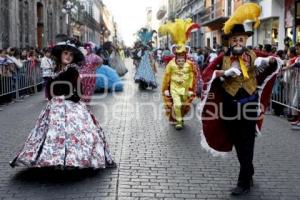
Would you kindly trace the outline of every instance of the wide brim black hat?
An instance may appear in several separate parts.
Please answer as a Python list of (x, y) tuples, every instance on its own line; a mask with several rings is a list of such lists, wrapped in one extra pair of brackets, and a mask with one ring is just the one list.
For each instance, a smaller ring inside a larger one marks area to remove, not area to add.
[(222, 35), (223, 39), (228, 40), (230, 37), (240, 35), (247, 35), (249, 37), (253, 35), (253, 31), (245, 31), (244, 25), (242, 24), (235, 24), (231, 30), (232, 31), (228, 34), (224, 34)]
[(52, 49), (51, 54), (58, 60), (59, 60), (61, 59), (61, 55), (63, 51), (69, 51), (73, 52), (74, 60), (73, 58), (73, 63), (77, 63), (76, 64), (83, 62), (85, 59), (85, 57), (83, 53), (77, 48), (75, 44), (74, 44), (69, 41), (64, 41), (66, 42), (60, 42), (55, 45)]

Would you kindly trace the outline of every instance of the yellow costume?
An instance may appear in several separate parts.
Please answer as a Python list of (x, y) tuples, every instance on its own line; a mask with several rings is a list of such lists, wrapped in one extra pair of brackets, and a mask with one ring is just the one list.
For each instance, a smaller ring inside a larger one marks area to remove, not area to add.
[(192, 23), (191, 19), (176, 19), (175, 22), (163, 25), (159, 28), (159, 32), (161, 35), (170, 34), (174, 43), (176, 44), (176, 50), (172, 52), (175, 54), (175, 58), (170, 61), (166, 67), (163, 79), (162, 87), (162, 91), (164, 103), (166, 111), (166, 115), (168, 116), (170, 121), (176, 121), (176, 128), (180, 129), (183, 125), (183, 118), (185, 114), (189, 111), (191, 103), (195, 96), (196, 84), (196, 72), (194, 63), (190, 60), (186, 59), (184, 64), (181, 66), (176, 63), (177, 56), (182, 56), (186, 58), (187, 51), (185, 44), (192, 29), (199, 28), (199, 25)]
[[(188, 61), (181, 67), (177, 65), (174, 58), (169, 62), (167, 66), (164, 74), (162, 86), (162, 90), (164, 97), (164, 101), (166, 109), (166, 113), (170, 120), (171, 121), (176, 120), (177, 123), (182, 123), (182, 118), (189, 110), (190, 104), (195, 96), (193, 95), (189, 95), (189, 91), (194, 92), (196, 87), (195, 74), (194, 66), (192, 62)], [(170, 91), (171, 97), (166, 96), (163, 91)]]
[[(235, 96), (239, 89), (242, 88), (250, 95), (254, 93), (256, 90), (257, 86), (256, 73), (255, 71), (256, 67), (254, 66), (254, 62), (256, 58), (256, 54), (252, 51), (248, 51), (248, 49), (245, 53), (251, 57), (251, 63), (248, 64), (247, 69), (247, 73), (248, 77), (246, 78), (243, 76), (239, 76), (228, 78), (225, 79), (222, 85), (226, 92), (232, 96)], [(222, 68), (223, 70), (227, 70), (231, 68), (232, 62), (230, 56), (224, 56), (223, 61)]]

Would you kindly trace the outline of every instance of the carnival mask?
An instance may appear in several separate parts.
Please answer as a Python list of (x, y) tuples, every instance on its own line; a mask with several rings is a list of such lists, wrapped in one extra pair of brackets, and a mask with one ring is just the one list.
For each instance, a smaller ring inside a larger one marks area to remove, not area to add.
[(176, 63), (181, 67), (183, 67), (185, 62), (186, 62), (186, 61), (185, 57), (179, 57), (177, 58), (176, 59)]
[(230, 49), (233, 55), (242, 55), (244, 53), (246, 44), (248, 37), (249, 36), (243, 35), (235, 35), (237, 36), (233, 36), (229, 39)]

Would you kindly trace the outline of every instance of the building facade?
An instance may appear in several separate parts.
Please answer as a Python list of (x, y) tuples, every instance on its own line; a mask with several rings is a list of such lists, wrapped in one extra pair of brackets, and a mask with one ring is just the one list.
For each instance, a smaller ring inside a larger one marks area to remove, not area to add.
[[(192, 33), (190, 44), (193, 47), (205, 47), (215, 48), (219, 45), (223, 45), (222, 36), (222, 29), (224, 24), (238, 7), (244, 3), (249, 2), (258, 3), (262, 9), (262, 13), (260, 17), (261, 21), (261, 25), (257, 30), (253, 30), (253, 22), (247, 21), (245, 24), (246, 29), (254, 31), (254, 35), (248, 41), (247, 45), (256, 46), (260, 44), (271, 44), (277, 46), (279, 50), (284, 48), (284, 38), (287, 36), (294, 38), (294, 41), (300, 41), (300, 0), (221, 0), (168, 0), (168, 11), (167, 15), (170, 22), (176, 18), (192, 18), (194, 22), (200, 23), (202, 28), (197, 32)], [(299, 8), (297, 12), (297, 4)]]
[(52, 44), (57, 33), (66, 33), (66, 29), (65, 18), (61, 11), (63, 6), (63, 1), (59, 0), (0, 0), (0, 21), (1, 31), (0, 44), (0, 48), (6, 48), (10, 46), (23, 47), (31, 46), (34, 47), (43, 47)]
[(202, 11), (201, 20), (200, 20), (203, 27), (205, 27), (204, 34), (204, 46), (206, 46), (212, 48), (216, 48), (217, 46), (222, 44), (222, 28), (227, 19), (231, 16), (233, 9), (234, 1), (240, 2), (240, 0), (229, 1), (225, 0), (205, 0), (204, 3), (204, 10)]
[[(25, 48), (23, 47), (37, 47), (42, 48), (47, 46), (51, 46), (55, 44), (55, 36), (58, 34), (67, 34), (78, 39), (83, 42), (91, 41), (99, 45), (104, 36), (108, 41), (110, 34), (116, 26), (111, 22), (105, 24), (104, 15), (103, 13), (109, 13), (109, 12), (101, 0), (0, 0), (0, 48), (6, 48), (10, 46)], [(73, 3), (73, 9), (66, 10), (66, 5), (68, 1)]]
[[(204, 5), (204, 1), (194, 0), (182, 0), (180, 4), (182, 5), (178, 7), (177, 6), (176, 17), (177, 18), (190, 18), (196, 23), (201, 24), (201, 16), (203, 13)], [(204, 29), (203, 28), (201, 29), (191, 33), (191, 37), (189, 43), (190, 46), (193, 47), (199, 48), (199, 47), (203, 46), (203, 33)]]
[[(166, 22), (167, 21), (173, 21), (177, 18), (190, 18), (196, 23), (200, 24), (201, 14), (201, 10), (202, 11), (204, 7), (204, 3), (203, 0), (168, 0), (166, 5), (167, 11), (166, 17), (160, 19), (162, 24)], [(201, 47), (203, 42), (203, 30), (201, 29), (191, 33), (191, 37), (189, 42), (187, 43), (192, 47)], [(170, 45), (170, 41), (168, 40), (169, 45)]]
[[(260, 17), (261, 23), (258, 29), (253, 30), (254, 34), (248, 41), (248, 45), (253, 46), (257, 46), (260, 44), (264, 45), (266, 44), (270, 44), (279, 48), (277, 49), (284, 49), (284, 39), (287, 33), (285, 26), (285, 2), (280, 0), (262, 0), (258, 1), (250, 1), (255, 2), (259, 4), (262, 9), (262, 13)], [(251, 30), (253, 26), (253, 22), (249, 22), (244, 24), (248, 30)]]
[(117, 25), (114, 21), (112, 14), (108, 8), (103, 4), (101, 18), (102, 25), (101, 28), (101, 44), (102, 44), (107, 41), (112, 41), (117, 39), (117, 35), (116, 35), (118, 30), (117, 29)]
[[(156, 14), (156, 18), (159, 22), (159, 26), (167, 22), (168, 20), (168, 12), (169, 14), (168, 7), (169, 3), (167, 2), (170, 0), (163, 0), (159, 2), (161, 3), (160, 4)], [(157, 37), (157, 47), (160, 48), (164, 48), (168, 47), (169, 43), (168, 45), (169, 40), (169, 36), (159, 36), (161, 37)]]
[(151, 29), (153, 28), (153, 21), (152, 17), (153, 11), (152, 7), (147, 7), (146, 10), (146, 23), (145, 21), (146, 28)]
[(72, 33), (74, 37), (77, 37), (80, 41), (85, 42), (92, 42), (98, 44), (100, 43), (101, 33), (101, 17), (102, 1), (100, 0), (79, 0), (79, 5), (80, 9), (78, 9), (77, 13), (73, 13), (72, 29)]

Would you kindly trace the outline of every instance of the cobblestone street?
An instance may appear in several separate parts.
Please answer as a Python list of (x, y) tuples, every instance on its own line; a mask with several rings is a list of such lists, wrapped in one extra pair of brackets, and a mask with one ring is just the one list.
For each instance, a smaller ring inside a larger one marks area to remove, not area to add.
[[(160, 89), (145, 91), (141, 91), (133, 81), (134, 69), (131, 60), (126, 60), (129, 71), (125, 78), (125, 89), (122, 93), (104, 95), (97, 93), (92, 109), (104, 130), (112, 153), (118, 165), (116, 169), (108, 169), (97, 171), (84, 170), (64, 171), (45, 169), (28, 169), (18, 167), (14, 169), (9, 166), (9, 162), (22, 146), (46, 102), (43, 98), (43, 91), (22, 101), (3, 107), (0, 116), (1, 129), (0, 138), (0, 200), (57, 200), (61, 199), (88, 200), (130, 200), (159, 199), (163, 200), (172, 199), (213, 199), (294, 200), (300, 199), (300, 131), (292, 131), (286, 119), (280, 118), (270, 115), (266, 116), (261, 137), (257, 138), (256, 143), (254, 161), (255, 170), (254, 181), (254, 187), (248, 195), (237, 198), (230, 197), (230, 189), (235, 186), (239, 168), (239, 164), (234, 152), (225, 158), (214, 157), (201, 148), (200, 141), (200, 135), (201, 123), (195, 116), (185, 122), (184, 130), (177, 131), (170, 125), (164, 117), (160, 95)], [(159, 68), (158, 78), (160, 82), (163, 69)], [(193, 107), (197, 106), (196, 100)]]

